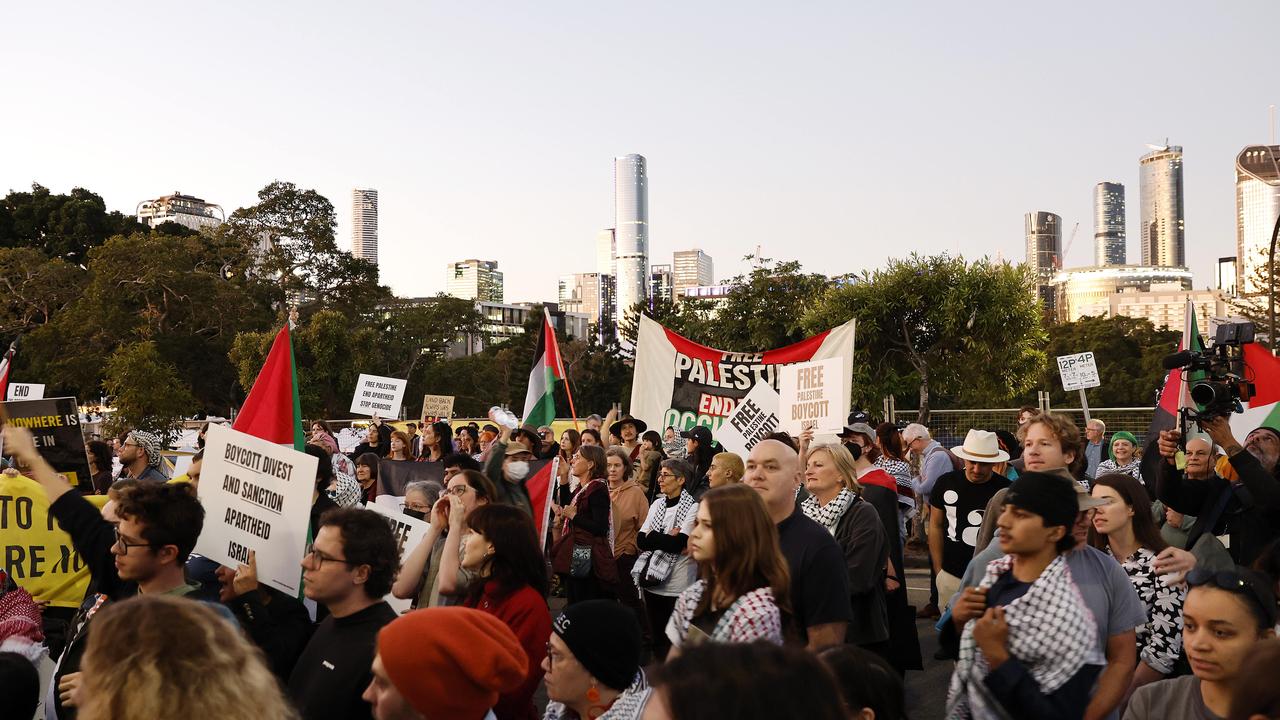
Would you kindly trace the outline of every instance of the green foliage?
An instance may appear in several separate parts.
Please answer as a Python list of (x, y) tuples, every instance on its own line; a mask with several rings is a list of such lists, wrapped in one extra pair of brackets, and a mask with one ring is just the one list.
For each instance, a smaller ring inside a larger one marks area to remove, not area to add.
[[(1160, 362), (1164, 355), (1175, 351), (1182, 332), (1173, 330), (1157, 330), (1149, 320), (1121, 317), (1085, 317), (1075, 322), (1058, 324), (1049, 328), (1048, 344), (1045, 349), (1046, 361), (1039, 378), (1039, 388), (1050, 391), (1053, 406), (1079, 407), (1078, 391), (1063, 392), (1055, 357), (1089, 351), (1095, 354), (1101, 387), (1087, 391), (1088, 402), (1094, 407), (1139, 407), (1153, 405), (1165, 374)], [(1023, 398), (1033, 403), (1033, 398)]]
[(146, 231), (146, 226), (138, 223), (134, 217), (106, 210), (103, 198), (83, 188), (74, 188), (70, 194), (54, 194), (40, 184), (33, 184), (31, 192), (10, 192), (0, 203), (0, 248), (34, 248), (49, 257), (62, 259), (74, 265), (82, 263), (89, 250), (114, 235)]
[[(1269, 247), (1260, 250), (1250, 277), (1245, 282), (1252, 282), (1253, 287), (1264, 288), (1263, 292), (1250, 295), (1241, 295), (1235, 299), (1234, 308), (1240, 315), (1254, 323), (1258, 342), (1270, 348), (1280, 347), (1270, 340), (1270, 298), (1280, 292), (1280, 267), (1276, 267), (1277, 286), (1272, 288), (1272, 270), (1269, 260)], [(1280, 299), (1277, 299), (1277, 314), (1280, 315)], [(1275, 264), (1280, 266), (1280, 255)], [(1271, 288), (1270, 293), (1264, 290)]]
[(969, 405), (1020, 395), (1032, 387), (1043, 365), (1045, 335), (1030, 278), (1022, 266), (980, 260), (972, 264), (946, 255), (927, 257), (914, 254), (908, 258), (891, 262), (861, 282), (841, 283), (827, 290), (804, 316), (805, 326), (811, 334), (856, 318), (854, 403), (874, 407), (885, 394), (902, 394), (914, 386), (918, 393), (921, 422), (927, 422), (932, 396), (937, 393)]
[(112, 418), (110, 431), (114, 432), (129, 428), (139, 428), (160, 434), (167, 442), (175, 438), (179, 432), (181, 420), (195, 409), (196, 402), (188, 385), (180, 378), (176, 368), (164, 359), (154, 342), (146, 341), (122, 345), (112, 352), (106, 364), (103, 388), (113, 397), (117, 412)]

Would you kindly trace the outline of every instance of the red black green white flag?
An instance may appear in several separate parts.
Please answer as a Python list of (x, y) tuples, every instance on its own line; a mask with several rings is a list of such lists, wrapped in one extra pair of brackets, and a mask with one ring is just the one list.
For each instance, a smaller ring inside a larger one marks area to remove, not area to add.
[(549, 315), (544, 313), (542, 326), (536, 348), (534, 362), (530, 374), (523, 415), (523, 422), (535, 426), (550, 425), (556, 416), (554, 393), (557, 383), (563, 382), (566, 377), (561, 356)]
[(276, 444), (291, 445), (299, 452), (305, 451), (305, 438), (302, 424), (296, 367), (287, 323), (276, 335), (263, 366), (233, 424), (234, 429)]

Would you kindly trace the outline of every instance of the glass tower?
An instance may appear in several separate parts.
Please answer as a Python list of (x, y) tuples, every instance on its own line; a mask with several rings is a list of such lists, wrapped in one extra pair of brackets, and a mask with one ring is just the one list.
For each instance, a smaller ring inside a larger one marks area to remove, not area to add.
[(376, 265), (378, 261), (378, 191), (373, 189), (353, 189), (352, 253), (355, 257), (369, 260)]
[(614, 174), (615, 184), (615, 224), (614, 228), (617, 320), (621, 321), (626, 313), (637, 303), (647, 302), (649, 287), (649, 244), (646, 160), (642, 155), (632, 154), (615, 158)]
[(1277, 218), (1280, 214), (1280, 146), (1246, 146), (1236, 158), (1237, 258), (1235, 287), (1241, 295), (1250, 295), (1266, 291), (1269, 284), (1263, 272), (1266, 267), (1272, 231)]
[(1122, 265), (1126, 264), (1125, 196), (1124, 185), (1114, 182), (1102, 182), (1095, 185), (1094, 200), (1094, 208), (1095, 266)]
[(1140, 158), (1141, 248), (1142, 265), (1185, 267), (1185, 254), (1183, 188), (1183, 154), (1181, 146), (1166, 146), (1157, 148)]
[(1035, 276), (1038, 297), (1042, 300), (1047, 314), (1051, 317), (1054, 315), (1055, 297), (1051, 283), (1056, 271), (1061, 268), (1062, 225), (1060, 216), (1051, 212), (1039, 211), (1025, 213), (1026, 255), (1026, 263)]

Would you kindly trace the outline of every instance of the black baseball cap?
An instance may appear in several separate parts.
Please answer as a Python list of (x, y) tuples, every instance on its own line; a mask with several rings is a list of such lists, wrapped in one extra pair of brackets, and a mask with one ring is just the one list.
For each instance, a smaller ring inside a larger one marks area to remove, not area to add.
[(1031, 471), (1023, 473), (1009, 487), (1003, 502), (1041, 516), (1045, 526), (1064, 526), (1069, 529), (1074, 526), (1079, 511), (1074, 482), (1054, 474)]
[(701, 445), (705, 447), (710, 445), (712, 440), (712, 434), (709, 428), (703, 425), (699, 425), (680, 433), (681, 437), (687, 439), (693, 439)]

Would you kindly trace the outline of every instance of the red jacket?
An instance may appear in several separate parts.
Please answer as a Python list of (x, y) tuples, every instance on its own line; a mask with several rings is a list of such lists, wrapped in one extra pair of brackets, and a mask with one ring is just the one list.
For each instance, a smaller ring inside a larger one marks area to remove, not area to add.
[(896, 495), (898, 491), (896, 480), (884, 470), (879, 467), (856, 479), (860, 485), (872, 485), (882, 487), (891, 491)]
[(551, 631), (551, 619), (546, 600), (534, 589), (527, 585), (504, 597), (499, 596), (496, 582), (488, 582), (478, 602), (465, 604), (491, 614), (504, 622), (515, 634), (530, 660), (525, 681), (513, 691), (501, 695), (493, 710), (498, 720), (536, 720), (541, 716), (534, 707), (532, 699), (543, 677), (542, 662), (546, 655), (546, 647)]

